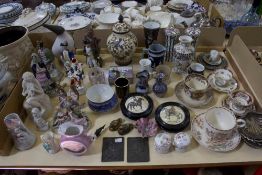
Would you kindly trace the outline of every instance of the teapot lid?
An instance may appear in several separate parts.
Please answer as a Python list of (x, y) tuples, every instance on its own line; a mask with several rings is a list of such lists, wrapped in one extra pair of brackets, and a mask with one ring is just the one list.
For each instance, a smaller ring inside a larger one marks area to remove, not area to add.
[(129, 25), (122, 20), (124, 19), (122, 15), (120, 15), (118, 19), (120, 21), (114, 25), (113, 28), (113, 32), (119, 34), (124, 34), (129, 32), (131, 28), (130, 25)]

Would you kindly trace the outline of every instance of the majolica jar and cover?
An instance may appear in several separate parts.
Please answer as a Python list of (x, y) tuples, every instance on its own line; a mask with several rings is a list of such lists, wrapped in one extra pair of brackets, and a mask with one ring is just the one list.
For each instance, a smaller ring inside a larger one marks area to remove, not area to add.
[(127, 24), (123, 22), (123, 16), (120, 15), (119, 20), (119, 22), (114, 25), (113, 28), (113, 32), (107, 39), (107, 46), (110, 53), (111, 53), (115, 60), (115, 63), (121, 66), (125, 66), (130, 64), (132, 61), (132, 57), (134, 53), (138, 42), (136, 36), (131, 32), (130, 31), (131, 27)]

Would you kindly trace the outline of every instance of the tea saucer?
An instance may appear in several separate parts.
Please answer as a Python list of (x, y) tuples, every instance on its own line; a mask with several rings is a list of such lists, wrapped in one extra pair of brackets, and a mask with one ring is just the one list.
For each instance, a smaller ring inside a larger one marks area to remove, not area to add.
[(184, 89), (185, 89), (185, 86), (184, 81), (182, 81), (177, 84), (175, 88), (175, 93), (177, 97), (181, 102), (190, 107), (195, 108), (201, 108), (206, 106), (212, 102), (213, 100), (213, 92), (212, 90), (208, 90), (206, 94), (204, 94), (204, 96), (197, 100), (196, 99), (192, 99), (191, 97), (187, 95)]
[(66, 17), (59, 20), (58, 25), (63, 27), (65, 30), (70, 31), (78, 30), (86, 27), (91, 23), (91, 21), (88, 17), (80, 16), (72, 16), (70, 17)]
[(232, 137), (232, 138), (219, 141), (215, 140), (211, 138), (213, 136), (208, 135), (206, 126), (205, 128), (203, 124), (203, 123), (205, 119), (205, 113), (199, 115), (194, 118), (191, 124), (191, 129), (192, 135), (197, 142), (202, 146), (212, 151), (221, 152), (226, 152), (234, 150), (240, 143), (241, 139), (241, 137), (237, 129), (233, 130)]
[(207, 78), (209, 83), (212, 88), (220, 92), (225, 92), (225, 93), (234, 91), (235, 90), (238, 88), (238, 84), (236, 80), (237, 79), (232, 78), (227, 84), (226, 86), (222, 86), (216, 85), (218, 84), (214, 81), (216, 80), (215, 75), (216, 74), (212, 73), (207, 77), (209, 78)]
[(203, 60), (206, 58), (204, 57), (209, 57), (209, 53), (201, 53), (197, 58), (199, 62), (200, 63), (204, 65), (206, 69), (210, 70), (223, 69), (227, 68), (228, 64), (227, 60), (226, 59), (226, 58), (221, 56), (221, 63), (217, 65), (211, 65), (205, 62), (207, 61)]
[(233, 107), (232, 103), (233, 104), (232, 98), (229, 96), (228, 96), (224, 98), (222, 102), (222, 106), (227, 108), (234, 112), (234, 114), (241, 117), (246, 115), (248, 112), (255, 111), (255, 107), (256, 106), (252, 105), (243, 110), (237, 110)]
[(209, 54), (204, 56), (203, 55), (203, 60), (208, 64), (212, 66), (216, 66), (221, 64), (222, 62), (222, 56), (219, 55), (218, 57), (219, 57), (216, 61), (212, 62), (211, 60), (210, 62), (210, 55)]

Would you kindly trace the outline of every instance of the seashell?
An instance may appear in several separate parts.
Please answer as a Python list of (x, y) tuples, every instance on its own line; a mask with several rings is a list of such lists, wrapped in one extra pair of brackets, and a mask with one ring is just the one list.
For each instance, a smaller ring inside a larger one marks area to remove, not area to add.
[(128, 124), (122, 124), (118, 129), (119, 136), (120, 135), (124, 135), (129, 133), (134, 127), (134, 125), (130, 123), (126, 123)]
[(112, 121), (109, 126), (109, 130), (112, 131), (117, 131), (122, 123), (124, 122), (124, 119), (120, 118), (117, 119)]

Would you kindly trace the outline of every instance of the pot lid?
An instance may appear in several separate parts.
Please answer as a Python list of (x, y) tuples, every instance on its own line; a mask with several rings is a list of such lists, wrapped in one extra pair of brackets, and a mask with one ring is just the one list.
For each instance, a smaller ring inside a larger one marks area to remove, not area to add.
[(193, 17), (195, 13), (194, 10), (192, 10), (188, 9), (184, 11), (179, 15), (185, 18), (189, 18)]
[(126, 24), (123, 20), (124, 19), (122, 15), (120, 15), (118, 19), (119, 19), (119, 22), (114, 25), (113, 27), (113, 31), (114, 33), (123, 34), (129, 32), (131, 28), (130, 25)]

